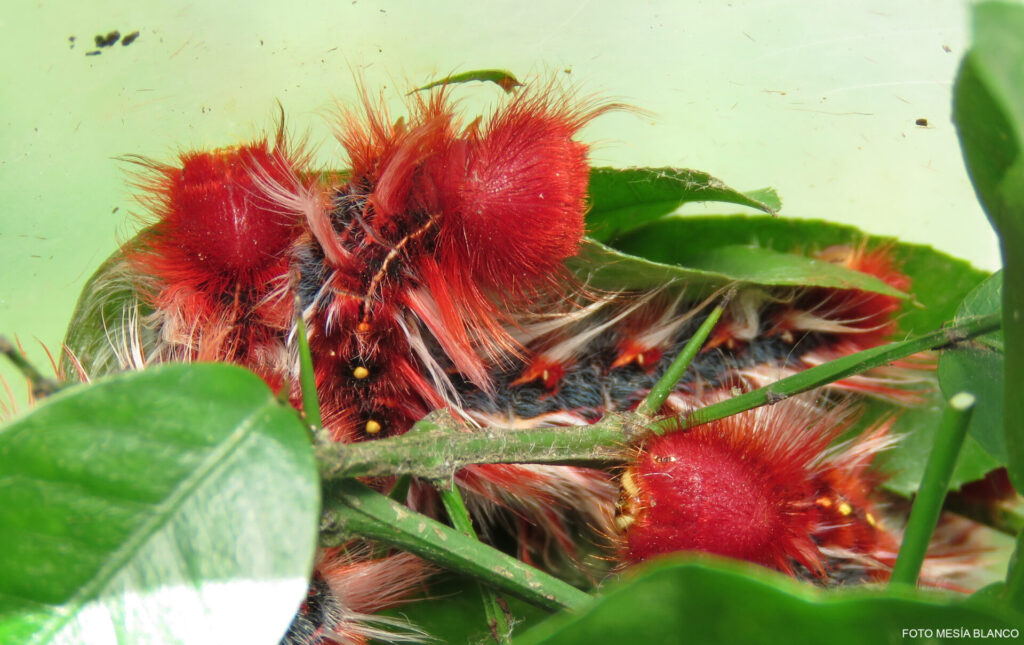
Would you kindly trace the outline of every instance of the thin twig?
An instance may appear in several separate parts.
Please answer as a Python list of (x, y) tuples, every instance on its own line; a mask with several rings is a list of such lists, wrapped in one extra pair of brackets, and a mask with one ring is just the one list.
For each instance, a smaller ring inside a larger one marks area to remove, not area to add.
[(5, 337), (0, 335), (0, 353), (6, 356), (14, 366), (29, 382), (33, 396), (43, 398), (57, 392), (61, 387), (57, 381), (43, 376), (25, 357), (14, 344)]
[(729, 302), (736, 292), (735, 287), (727, 293), (719, 304), (712, 311), (676, 357), (662, 376), (637, 407), (637, 413), (649, 417), (655, 415), (659, 410), (671, 393), (675, 391), (680, 381), (720, 318)]
[(305, 324), (302, 315), (298, 297), (295, 303), (295, 329), (298, 345), (300, 364), (300, 383), (302, 399), (303, 413), (307, 424), (314, 438), (319, 438), (323, 427), (315, 375)]
[[(471, 518), (460, 493), (453, 481), (442, 482), (434, 484), (439, 494), (454, 528), (474, 540), (479, 539), (473, 527)], [(484, 606), (485, 614), (492, 637), (496, 643), (509, 643), (511, 634), (510, 618), (503, 609), (500, 597), (489, 587), (481, 582), (479, 586), (481, 596)]]

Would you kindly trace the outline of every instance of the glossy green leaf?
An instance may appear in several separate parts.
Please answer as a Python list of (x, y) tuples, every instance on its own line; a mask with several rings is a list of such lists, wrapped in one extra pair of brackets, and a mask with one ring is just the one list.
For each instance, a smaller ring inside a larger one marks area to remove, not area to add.
[[(978, 399), (968, 431), (992, 457), (1000, 463), (1006, 463), (1007, 455), (1003, 425), (1004, 387), (1003, 376), (1004, 354), (1004, 331), (986, 335), (943, 352), (938, 365), (939, 383), (944, 394), (948, 397), (960, 391), (968, 391)], [(1002, 300), (1002, 274), (998, 273), (981, 284), (967, 296), (957, 313), (956, 319), (961, 320), (968, 317), (999, 312)]]
[(931, 639), (940, 639), (939, 630), (952, 630), (944, 635), (950, 640), (977, 636), (997, 634), (1016, 639), (1024, 619), (1012, 611), (962, 600), (946, 595), (920, 593), (909, 590), (880, 592), (866, 590), (825, 592), (762, 569), (709, 558), (669, 558), (655, 562), (609, 588), (581, 613), (556, 616), (514, 640), (515, 645), (591, 645), (595, 643), (693, 643), (710, 644), (755, 643), (828, 643), (832, 645), (874, 645), (878, 643), (924, 642), (928, 636), (903, 630), (930, 630)]
[(35, 411), (0, 430), (0, 632), (2, 643), (278, 642), (305, 593), (319, 522), (319, 489), (311, 447), (294, 411), (281, 406), (260, 379), (240, 368), (223, 365), (176, 365), (120, 375), (93, 385), (72, 387), (46, 400)]
[(1003, 310), (1005, 318), (1004, 409), (1004, 436), (1011, 479), (1019, 490), (1024, 490), (1024, 399), (1017, 390), (1024, 379), (1024, 294), (1024, 133), (1024, 5), (989, 2), (973, 6), (974, 29), (972, 46), (961, 66), (954, 89), (954, 116), (970, 176), (987, 215), (1000, 237), (1004, 268)]
[(592, 168), (590, 178), (589, 191), (591, 206), (587, 216), (587, 231), (592, 238), (602, 242), (610, 240), (649, 221), (664, 217), (688, 202), (724, 202), (745, 206), (772, 213), (780, 207), (780, 201), (773, 189), (762, 189), (745, 194), (728, 187), (725, 183), (702, 171), (671, 168)]

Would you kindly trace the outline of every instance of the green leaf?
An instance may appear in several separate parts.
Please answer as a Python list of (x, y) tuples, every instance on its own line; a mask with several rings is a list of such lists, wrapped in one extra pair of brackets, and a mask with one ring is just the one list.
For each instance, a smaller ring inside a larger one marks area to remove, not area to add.
[[(938, 367), (939, 383), (944, 394), (948, 397), (960, 391), (968, 391), (978, 399), (968, 431), (990, 455), (1001, 464), (1006, 464), (1007, 456), (1003, 419), (1004, 393), (1003, 371), (1004, 357), (1004, 332), (1000, 330), (942, 352)], [(997, 273), (967, 295), (956, 316), (957, 320), (999, 312), (1002, 300), (1002, 273)]]
[[(129, 350), (120, 340), (126, 338), (125, 330), (132, 325), (131, 316), (141, 319), (153, 312), (138, 297), (137, 286), (139, 279), (125, 260), (124, 251), (118, 250), (109, 257), (86, 282), (73, 312), (63, 343), (87, 375), (92, 378), (118, 372), (124, 369), (117, 353), (127, 354)], [(60, 357), (60, 375), (66, 381), (74, 383), (81, 381), (77, 366), (63, 352)], [(154, 345), (156, 340), (151, 331), (143, 325), (138, 325), (140, 336), (137, 340), (143, 350)], [(125, 247), (144, 245), (150, 230), (146, 229), (135, 236)]]
[(591, 208), (587, 216), (587, 230), (593, 239), (604, 242), (645, 223), (672, 213), (685, 203), (714, 201), (732, 203), (774, 213), (782, 204), (773, 189), (761, 189), (745, 194), (728, 187), (725, 183), (704, 172), (686, 169), (666, 168), (592, 168), (589, 187)]
[(840, 288), (854, 288), (906, 298), (905, 294), (874, 277), (843, 267), (811, 258), (750, 246), (724, 246), (687, 258), (677, 264), (666, 261), (655, 261), (621, 252), (594, 240), (585, 240), (578, 255), (566, 262), (570, 270), (592, 287), (611, 290), (656, 288), (672, 281), (686, 285), (692, 298), (732, 284), (774, 287), (805, 286)]
[(1024, 162), (1021, 153), (1024, 148), (1024, 5), (991, 2), (975, 5), (972, 11), (974, 22), (973, 44), (961, 66), (954, 89), (954, 116), (971, 179), (986, 213), (1000, 237), (1004, 267), (1003, 313), (1005, 318), (1004, 411), (1004, 431), (1009, 473), (1018, 490), (1024, 490), (1024, 398), (1016, 391), (1024, 380), (1024, 283)]
[(585, 645), (620, 642), (641, 643), (829, 643), (833, 645), (873, 645), (877, 643), (920, 642), (903, 630), (930, 629), (935, 639), (939, 629), (968, 630), (967, 638), (994, 630), (1020, 630), (1024, 618), (1008, 610), (962, 601), (951, 597), (906, 590), (875, 592), (865, 590), (825, 592), (763, 569), (713, 558), (669, 558), (657, 561), (609, 588), (582, 613), (558, 615), (514, 640), (515, 645)]
[(46, 400), (30, 414), (0, 429), (0, 643), (276, 642), (285, 631), (305, 592), (316, 541), (319, 489), (311, 447), (293, 410), (280, 406), (263, 383), (248, 371), (225, 365), (176, 365), (120, 375), (93, 385), (72, 387)]
[(770, 213), (775, 213), (782, 209), (782, 201), (775, 189), (768, 187), (743, 192), (743, 194), (748, 198), (762, 204), (758, 210), (766, 210)]
[[(478, 585), (472, 578), (449, 577), (437, 583), (431, 584), (429, 600), (404, 605), (399, 608), (380, 612), (384, 615), (405, 619), (442, 642), (456, 644), (493, 642), (489, 632)], [(511, 596), (506, 596), (504, 600), (515, 622), (513, 633), (519, 633), (549, 617), (550, 613)]]
[[(898, 415), (894, 429), (899, 441), (894, 447), (880, 454), (875, 461), (875, 466), (887, 475), (882, 485), (886, 489), (908, 498), (916, 492), (922, 478), (927, 459), (933, 446), (944, 402), (941, 392), (936, 388), (922, 405), (904, 410), (895, 410)], [(1001, 466), (972, 436), (967, 436), (961, 448), (957, 463), (949, 483), (949, 490), (957, 490), (967, 483), (981, 479), (991, 471)], [(893, 406), (882, 402), (873, 402), (868, 405), (862, 424), (894, 413)]]
[(900, 327), (904, 332), (924, 333), (935, 329), (952, 318), (965, 295), (986, 277), (986, 273), (972, 267), (968, 263), (926, 246), (899, 242), (895, 239), (869, 235), (853, 227), (819, 220), (791, 219), (760, 216), (703, 216), (699, 217), (669, 218), (651, 223), (614, 241), (614, 247), (621, 251), (656, 262), (690, 266), (691, 259), (724, 247), (751, 245), (781, 253), (799, 253), (807, 255), (834, 245), (858, 245), (864, 242), (870, 248), (885, 245), (891, 248), (892, 258), (912, 280), (911, 294), (913, 298), (905, 302), (900, 314)]
[(453, 74), (415, 89), (413, 92), (421, 91), (444, 85), (472, 82), (477, 81), (494, 83), (508, 93), (523, 85), (512, 73), (506, 70), (487, 69), (485, 70), (475, 70), (457, 74)]
[(1018, 612), (1024, 613), (1024, 532), (1017, 536), (1016, 547), (1012, 555), (1008, 568), (1005, 586), (999, 589), (1001, 598)]
[(728, 245), (697, 254), (687, 259), (687, 266), (723, 274), (745, 283), (772, 286), (810, 286), (843, 289), (857, 289), (885, 294), (903, 298), (908, 296), (873, 276), (828, 262), (790, 253), (784, 253), (756, 246), (738, 245)]

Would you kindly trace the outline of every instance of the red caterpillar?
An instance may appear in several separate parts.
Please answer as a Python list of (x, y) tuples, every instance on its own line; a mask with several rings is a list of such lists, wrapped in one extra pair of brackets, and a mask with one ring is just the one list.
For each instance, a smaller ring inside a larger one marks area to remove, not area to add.
[[(485, 119), (462, 124), (444, 87), (412, 102), (408, 119), (396, 121), (367, 97), (361, 113), (346, 112), (336, 129), (352, 170), (344, 174), (316, 173), (279, 130), (275, 140), (182, 155), (177, 167), (149, 163), (144, 198), (156, 220), (105, 267), (83, 307), (99, 307), (116, 298), (125, 302), (118, 320), (106, 318), (109, 338), (72, 347), (91, 373), (171, 360), (220, 360), (244, 364), (297, 401), (297, 363), (291, 333), (296, 300), (309, 332), (325, 426), (334, 440), (350, 442), (404, 432), (432, 409), (447, 407), (471, 424), (507, 426), (581, 424), (636, 405), (706, 315), (705, 304), (691, 302), (683, 288), (671, 284), (644, 294), (595, 294), (573, 287), (562, 262), (577, 251), (584, 228), (588, 174), (587, 147), (575, 139), (580, 129), (611, 106), (582, 102), (549, 87), (515, 96)], [(880, 341), (892, 330), (893, 298), (861, 292), (817, 289), (742, 293), (666, 407), (666, 414), (690, 407), (716, 389), (750, 385)], [(617, 484), (603, 472), (569, 467), (474, 466), (457, 475), (476, 510), (510, 509), (504, 518), (520, 538), (525, 558), (575, 551), (569, 509), (597, 534), (612, 534)], [(356, 608), (340, 593), (353, 566), (395, 582), (394, 570), (357, 551), (343, 567), (325, 555), (304, 610), (288, 638), (293, 642), (358, 641), (373, 630), (360, 628), (361, 615), (398, 599), (398, 591)], [(869, 440), (830, 470), (812, 467), (837, 430), (824, 428), (777, 440), (795, 444), (789, 470), (805, 469), (825, 484), (842, 472), (852, 481), (828, 484), (858, 502), (863, 467), (883, 440)], [(789, 571), (786, 557), (818, 576), (826, 567), (805, 542), (728, 553)], [(883, 252), (831, 249), (823, 257), (843, 261), (905, 287)], [(843, 382), (839, 387), (906, 398), (906, 389), (872, 378)], [(774, 453), (760, 440), (737, 439), (720, 450)], [(429, 491), (413, 485), (408, 501), (415, 509), (431, 509)], [(836, 543), (856, 552), (858, 542), (836, 537)], [(402, 559), (404, 575), (421, 565)], [(634, 544), (626, 558), (645, 557)], [(651, 524), (634, 508), (636, 525)]]

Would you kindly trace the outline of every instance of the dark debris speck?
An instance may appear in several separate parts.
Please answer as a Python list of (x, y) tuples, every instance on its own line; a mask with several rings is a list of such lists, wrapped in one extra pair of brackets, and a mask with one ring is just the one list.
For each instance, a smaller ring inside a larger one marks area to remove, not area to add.
[(98, 34), (94, 37), (95, 45), (99, 48), (110, 47), (117, 43), (120, 39), (121, 35), (119, 31), (114, 30), (104, 35)]

